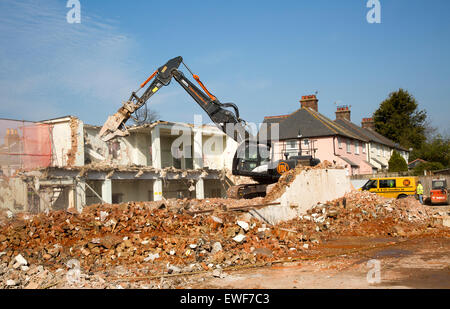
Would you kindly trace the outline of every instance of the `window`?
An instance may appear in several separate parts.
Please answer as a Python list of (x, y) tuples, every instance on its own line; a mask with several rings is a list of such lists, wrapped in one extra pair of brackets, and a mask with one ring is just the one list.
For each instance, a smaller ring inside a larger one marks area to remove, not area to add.
[(298, 145), (298, 141), (296, 140), (289, 140), (286, 142), (285, 153), (289, 154), (288, 155), (288, 157), (293, 156), (299, 155), (298, 154), (299, 149)]
[(362, 143), (362, 153), (366, 153), (366, 149), (367, 145), (366, 143)]
[(368, 180), (368, 182), (366, 182), (366, 183), (362, 188), (362, 190), (369, 190), (375, 188), (373, 189), (377, 189), (378, 181), (375, 179), (371, 179), (373, 180)]
[(305, 146), (309, 146), (309, 139), (305, 139), (304, 138), (303, 143)]
[(382, 188), (395, 188), (396, 186), (396, 184), (395, 179), (383, 179), (385, 180), (380, 180), (379, 183), (379, 187)]
[(338, 146), (341, 150), (342, 148), (342, 140), (339, 136), (337, 139), (338, 139)]
[(288, 149), (297, 149), (297, 140), (289, 140), (288, 142), (287, 140), (286, 147)]
[(348, 154), (349, 153), (351, 153), (351, 150), (350, 139), (347, 139), (346, 142), (346, 146)]
[(358, 154), (360, 153), (359, 148), (359, 141), (355, 141), (355, 153)]
[(386, 157), (387, 153), (386, 147), (384, 145), (383, 147), (383, 156)]

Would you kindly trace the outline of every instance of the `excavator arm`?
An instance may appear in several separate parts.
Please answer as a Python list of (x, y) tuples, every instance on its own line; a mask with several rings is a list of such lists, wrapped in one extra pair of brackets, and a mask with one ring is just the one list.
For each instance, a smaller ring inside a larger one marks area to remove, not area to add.
[[(144, 82), (140, 86), (140, 88), (132, 93), (128, 101), (123, 103), (123, 105), (114, 115), (109, 117), (100, 131), (100, 135), (105, 142), (117, 136), (127, 136), (129, 133), (125, 125), (126, 121), (154, 95), (161, 88), (168, 85), (173, 77), (180, 85), (198, 104), (208, 115), (215, 124), (225, 133), (240, 143), (249, 137), (249, 133), (245, 128), (245, 122), (239, 118), (239, 111), (236, 105), (232, 103), (222, 103), (213, 95), (208, 90), (200, 80), (198, 76), (192, 73), (186, 65), (186, 67), (193, 76), (202, 89), (199, 88), (187, 78), (184, 75), (178, 68), (183, 61), (182, 57), (175, 57), (159, 68)], [(136, 94), (147, 85), (151, 80), (150, 84), (140, 97)], [(233, 111), (226, 109), (232, 107)]]

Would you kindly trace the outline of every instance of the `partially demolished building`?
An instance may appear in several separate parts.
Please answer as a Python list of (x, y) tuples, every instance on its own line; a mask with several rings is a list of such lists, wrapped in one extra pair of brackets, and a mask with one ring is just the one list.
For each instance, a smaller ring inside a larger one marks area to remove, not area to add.
[(227, 189), (233, 183), (229, 179), (232, 161), (237, 145), (235, 141), (228, 137), (215, 126), (186, 124), (161, 121), (129, 128), (130, 135), (105, 142), (98, 137), (101, 127), (84, 124), (79, 118), (69, 116), (36, 123), (1, 120), (0, 129), (8, 134), (4, 136), (0, 160), (2, 175), (0, 186), (0, 207), (12, 211), (27, 211), (36, 212), (48, 210), (75, 208), (80, 211), (85, 205), (104, 202), (115, 203), (134, 201), (152, 201), (171, 198), (195, 198), (224, 197)]

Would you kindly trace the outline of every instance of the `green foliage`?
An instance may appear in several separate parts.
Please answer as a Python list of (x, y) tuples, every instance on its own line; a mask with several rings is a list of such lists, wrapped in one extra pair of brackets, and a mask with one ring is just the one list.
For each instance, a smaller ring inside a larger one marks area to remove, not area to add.
[(426, 140), (425, 134), (426, 130), (426, 112), (423, 110), (418, 112), (418, 104), (413, 96), (409, 94), (406, 90), (400, 89), (398, 91), (390, 93), (389, 97), (380, 104), (379, 108), (375, 111), (374, 116), (375, 128), (378, 133), (407, 148), (411, 148), (419, 149)]
[(418, 158), (422, 159), (429, 162), (438, 162), (443, 165), (442, 169), (450, 166), (450, 137), (444, 137), (440, 135), (437, 135), (430, 140), (426, 142), (418, 149), (414, 149), (411, 153), (410, 158), (410, 162)]
[(445, 168), (443, 164), (439, 162), (425, 162), (427, 163), (422, 163), (417, 165), (413, 170), (413, 175), (418, 176), (424, 175), (424, 170), (428, 171), (439, 170), (444, 169)]
[(388, 163), (389, 166), (388, 169), (389, 172), (398, 172), (407, 171), (408, 169), (407, 163), (403, 157), (396, 151), (394, 150), (392, 155)]

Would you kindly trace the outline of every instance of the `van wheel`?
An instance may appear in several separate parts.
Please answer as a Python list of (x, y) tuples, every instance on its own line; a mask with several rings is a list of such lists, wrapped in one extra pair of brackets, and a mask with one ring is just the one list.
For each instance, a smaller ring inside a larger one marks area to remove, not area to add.
[(408, 196), (404, 194), (400, 194), (397, 198), (398, 199), (406, 198)]

